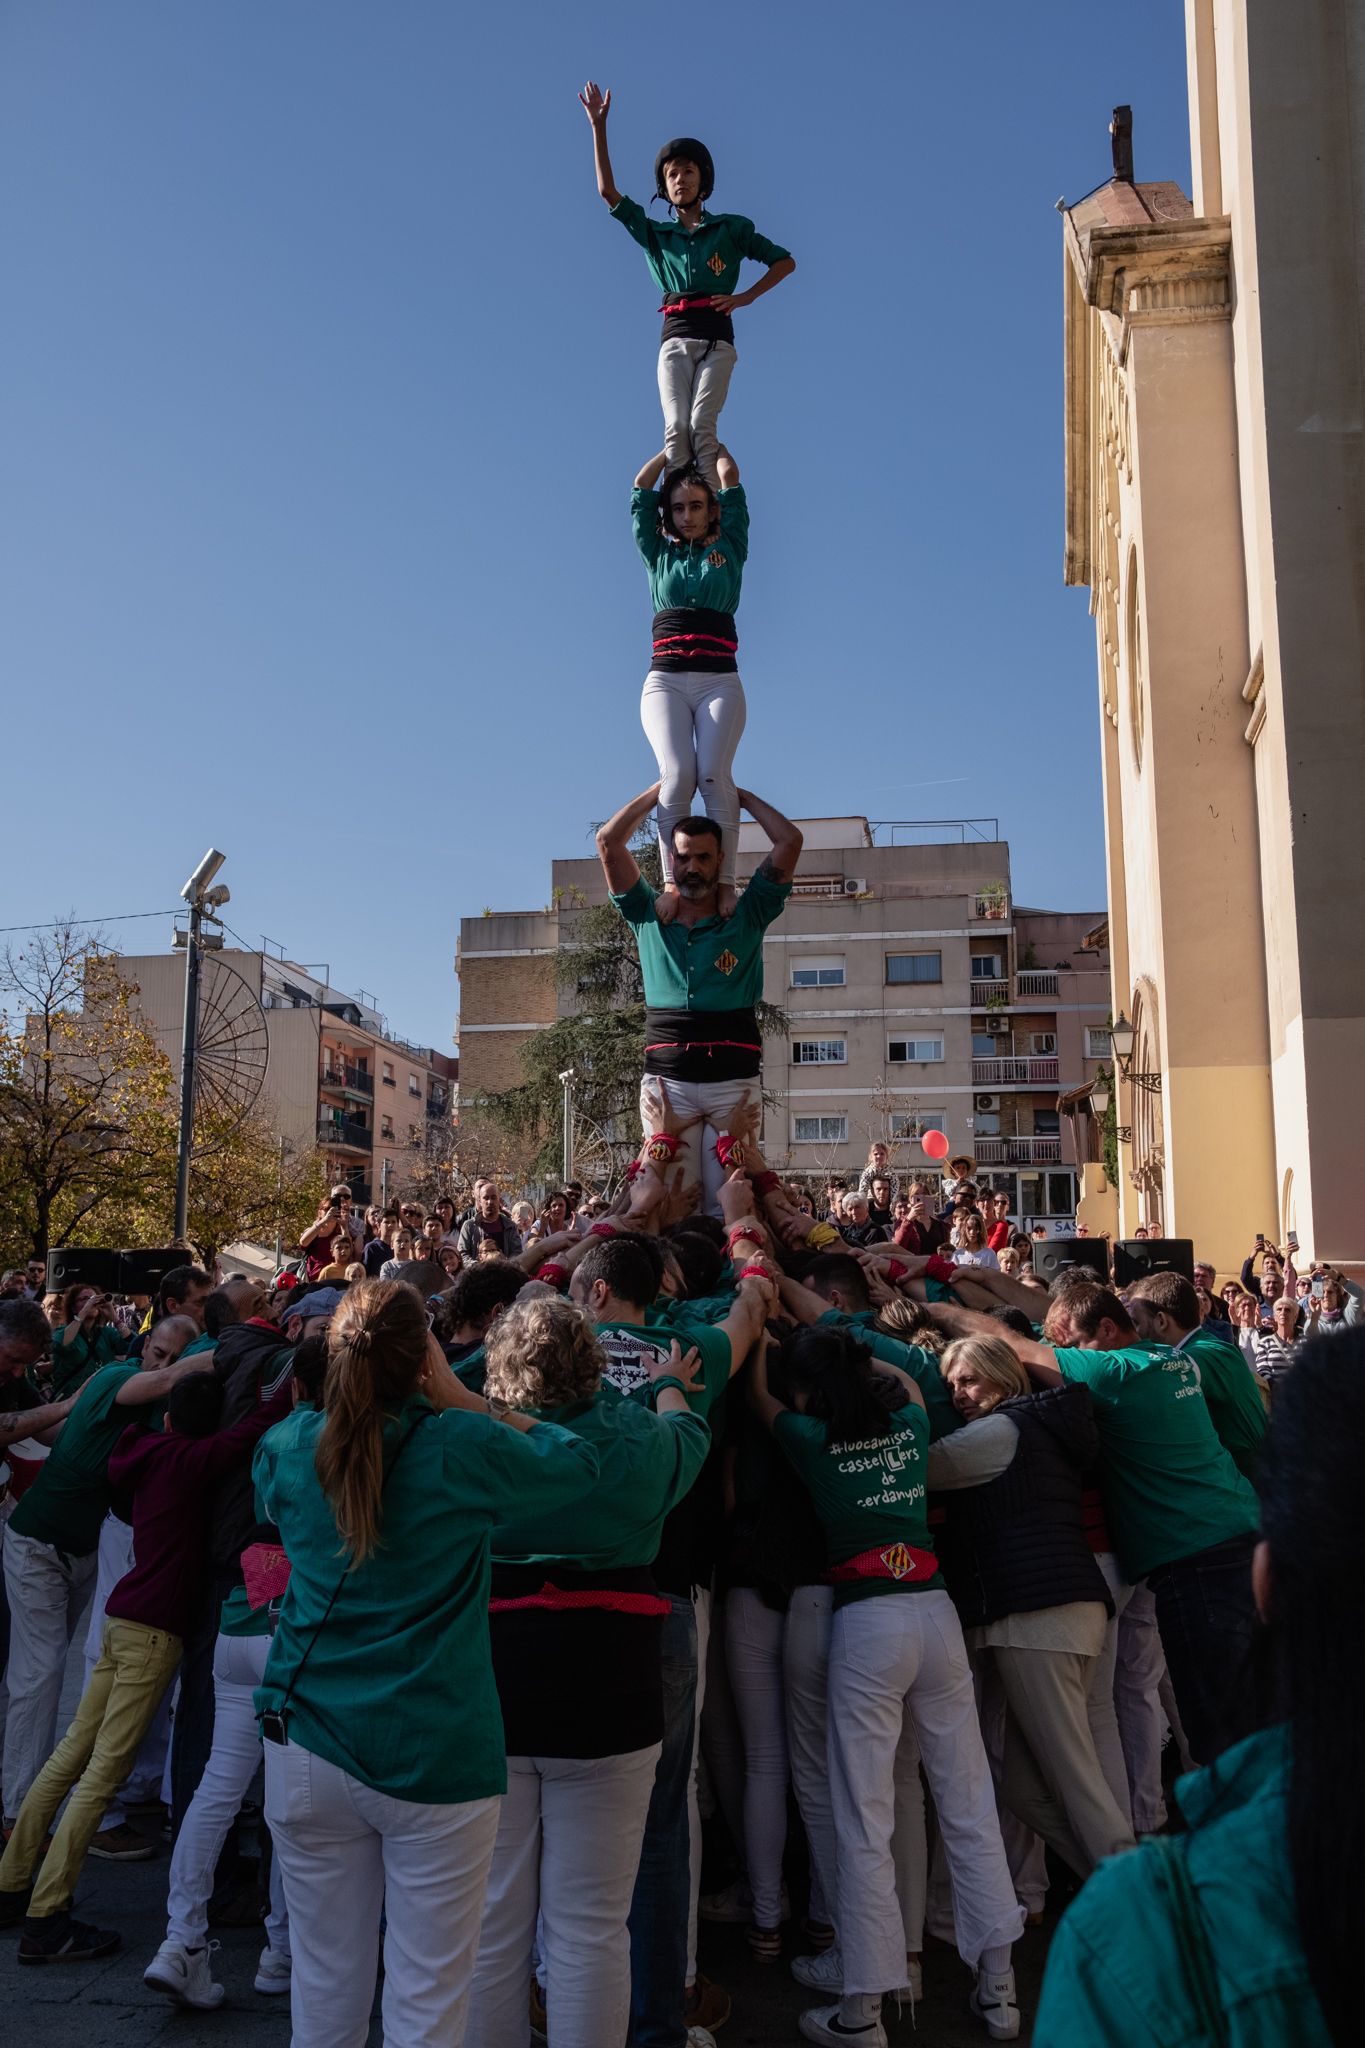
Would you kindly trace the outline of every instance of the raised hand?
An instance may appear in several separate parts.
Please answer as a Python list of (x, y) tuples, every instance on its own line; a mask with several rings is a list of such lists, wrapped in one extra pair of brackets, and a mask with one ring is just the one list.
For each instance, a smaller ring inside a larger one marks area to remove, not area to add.
[(605, 124), (611, 102), (611, 93), (609, 88), (604, 94), (595, 81), (589, 80), (578, 96), (591, 123), (595, 128)]

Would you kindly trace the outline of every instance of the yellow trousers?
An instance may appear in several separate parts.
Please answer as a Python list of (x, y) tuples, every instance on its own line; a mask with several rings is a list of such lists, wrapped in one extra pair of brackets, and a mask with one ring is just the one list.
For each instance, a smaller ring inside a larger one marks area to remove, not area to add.
[(79, 1704), (74, 1721), (25, 1796), (12, 1836), (0, 1862), (0, 1892), (22, 1892), (32, 1879), (47, 1829), (68, 1791), (73, 1793), (47, 1853), (28, 1911), (32, 1919), (50, 1917), (68, 1909), (91, 1841), (111, 1800), (130, 1771), (139, 1746), (178, 1667), (183, 1649), (180, 1637), (130, 1621), (106, 1619), (101, 1655)]

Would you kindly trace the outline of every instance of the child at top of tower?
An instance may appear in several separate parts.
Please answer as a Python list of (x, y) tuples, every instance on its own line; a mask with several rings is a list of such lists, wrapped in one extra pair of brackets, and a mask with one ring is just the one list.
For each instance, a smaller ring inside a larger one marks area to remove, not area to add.
[[(612, 97), (590, 80), (578, 96), (592, 125), (598, 190), (614, 215), (644, 249), (651, 273), (663, 292), (664, 319), (657, 377), (665, 424), (665, 466), (669, 474), (693, 463), (713, 492), (718, 490), (718, 421), (736, 359), (731, 314), (773, 288), (796, 268), (788, 251), (759, 234), (751, 220), (736, 214), (708, 214), (704, 208), (715, 183), (711, 153), (695, 138), (677, 138), (665, 144), (655, 161), (656, 195), (669, 203), (672, 220), (652, 221), (638, 202), (622, 195), (616, 187), (608, 153), (606, 123)], [(737, 290), (741, 265), (745, 257), (767, 265), (766, 273), (745, 291)]]

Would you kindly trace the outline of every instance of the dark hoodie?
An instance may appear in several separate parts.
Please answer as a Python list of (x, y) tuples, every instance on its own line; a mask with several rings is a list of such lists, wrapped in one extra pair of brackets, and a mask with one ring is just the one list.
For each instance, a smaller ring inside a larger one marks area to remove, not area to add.
[[(211, 1361), (215, 1374), (224, 1384), (224, 1403), (221, 1427), (226, 1429), (259, 1409), (293, 1378), (293, 1354), (276, 1325), (254, 1318), (224, 1329)], [(255, 1538), (257, 1523), (250, 1459), (226, 1472), (216, 1483), (210, 1525), (210, 1544), (214, 1573), (221, 1579), (241, 1583), (240, 1554)]]

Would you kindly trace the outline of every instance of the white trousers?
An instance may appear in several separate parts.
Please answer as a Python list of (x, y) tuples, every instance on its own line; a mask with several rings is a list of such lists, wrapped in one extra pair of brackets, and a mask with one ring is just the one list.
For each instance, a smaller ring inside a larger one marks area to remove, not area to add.
[(717, 464), (719, 444), (718, 422), (737, 357), (734, 343), (675, 337), (662, 342), (658, 362), (658, 383), (664, 422), (666, 474), (693, 461), (712, 491), (719, 491)]
[(466, 2048), (504, 2048), (524, 2042), (538, 1913), (551, 2048), (623, 2048), (629, 2024), (631, 1995), (630, 1944), (627, 1922), (661, 1744), (599, 1759), (508, 1757), (508, 1792), (502, 1801), (485, 1905), (466, 2034)]
[[(836, 1838), (830, 1786), (828, 1688), (834, 1590), (827, 1585), (798, 1586), (790, 1598), (784, 1631), (783, 1659), (787, 1736), (792, 1781), (809, 1846), (812, 1869), (811, 1914), (840, 1927)], [(894, 1815), (892, 1858), (906, 1954), (919, 1954), (923, 1947), (927, 1883), (927, 1847), (924, 1798), (914, 1726), (904, 1715), (893, 1763)]]
[(641, 1124), (646, 1137), (663, 1130), (677, 1135), (678, 1145), (672, 1160), (657, 1169), (666, 1191), (665, 1221), (675, 1221), (701, 1208), (719, 1217), (719, 1190), (727, 1174), (716, 1153), (716, 1139), (720, 1134), (757, 1138), (763, 1113), (761, 1076), (729, 1081), (705, 1082), (680, 1081), (646, 1073), (642, 1080), (640, 1099)]
[(783, 1617), (750, 1588), (733, 1587), (724, 1604), (726, 1667), (744, 1744), (743, 1844), (756, 1925), (774, 1929), (780, 1924), (782, 1867), (786, 1836), (788, 1767), (783, 1688)]
[(711, 673), (653, 670), (645, 677), (640, 706), (641, 723), (659, 767), (660, 789), (656, 814), (664, 880), (672, 881), (674, 870), (672, 826), (695, 812), (697, 798), (721, 833), (721, 882), (734, 888), (741, 811), (732, 767), (748, 711), (741, 679), (737, 671)]
[(6, 1526), (3, 1541), (3, 1562), (11, 1628), (7, 1683), (9, 1699), (4, 1738), (3, 1775), (3, 1807), (6, 1818), (15, 1820), (31, 1785), (55, 1748), (58, 1714), (66, 1655), (92, 1594), (96, 1573), (96, 1554), (73, 1558)]
[[(134, 1564), (132, 1528), (111, 1513), (106, 1515), (100, 1530), (95, 1587), (84, 1648), (84, 1682), (88, 1688), (103, 1651), (103, 1633), (108, 1597)], [(121, 1791), (106, 1810), (103, 1826), (112, 1827), (126, 1821), (122, 1795), (135, 1803), (160, 1798), (169, 1749), (172, 1701), (175, 1685), (167, 1687), (152, 1722), (140, 1744), (134, 1765)]]
[[(214, 1712), (212, 1750), (176, 1840), (170, 1867), (167, 1938), (185, 1948), (199, 1947), (207, 1939), (208, 1909), (217, 1862), (229, 1829), (261, 1762), (263, 1746), (254, 1705), (254, 1689), (261, 1684), (271, 1638), (267, 1635), (247, 1637), (218, 1635), (213, 1664)], [(271, 1949), (288, 1954), (290, 1946), (280, 1860), (277, 1854), (271, 1858), (270, 1909), (265, 1922)]]
[(883, 1994), (903, 1981), (905, 1946), (891, 1846), (894, 1827), (894, 1763), (907, 1711), (913, 1722), (934, 1799), (949, 1866), (959, 1953), (975, 1969), (984, 1950), (1013, 1944), (1025, 1922), (1008, 1872), (960, 1623), (946, 1591), (882, 1594), (848, 1604), (833, 1615), (829, 1667), (829, 1764), (836, 1849), (844, 1994)]
[(486, 1886), (497, 1829), (499, 1798), (451, 1804), (425, 1804), (380, 1793), (299, 1745), (266, 1743), (266, 1813), (282, 1875), (293, 1957), (291, 2048), (366, 2048), (377, 1973), (381, 1911), (385, 1913), (383, 2017), (383, 2048), (459, 2048), (463, 2042)]
[(1144, 1581), (1134, 1586), (1118, 1621), (1114, 1682), (1115, 1706), (1130, 1792), (1131, 1819), (1137, 1835), (1159, 1832), (1168, 1817), (1160, 1767), (1167, 1722), (1161, 1699), (1165, 1660), (1156, 1619), (1154, 1595)]

